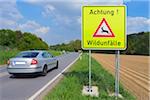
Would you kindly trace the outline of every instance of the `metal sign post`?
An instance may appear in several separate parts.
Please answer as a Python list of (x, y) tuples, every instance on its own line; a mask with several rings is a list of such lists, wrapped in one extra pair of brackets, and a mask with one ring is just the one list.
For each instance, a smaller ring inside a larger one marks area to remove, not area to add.
[[(125, 50), (126, 48), (127, 43), (126, 38), (126, 6), (121, 4), (122, 5), (115, 6), (117, 5), (113, 5), (107, 6), (108, 5), (94, 6), (83, 6), (82, 9), (82, 49), (87, 50), (89, 50), (89, 84), (88, 89), (89, 93), (92, 93), (92, 89), (94, 92), (93, 85), (91, 88), (91, 50), (116, 50), (116, 55), (115, 62), (116, 60), (115, 79), (115, 96), (117, 97), (122, 95), (119, 95), (119, 63), (120, 57), (119, 59), (120, 51), (118, 50)], [(109, 13), (105, 14), (103, 13), (97, 13), (101, 11), (109, 11), (114, 13)], [(92, 28), (91, 26), (92, 24)]]
[(115, 71), (115, 96), (118, 97), (119, 95), (119, 75), (120, 61), (120, 51), (118, 50), (116, 51), (115, 64), (115, 68), (116, 66)]
[(91, 84), (91, 50), (89, 50), (89, 93), (93, 92), (92, 91)]

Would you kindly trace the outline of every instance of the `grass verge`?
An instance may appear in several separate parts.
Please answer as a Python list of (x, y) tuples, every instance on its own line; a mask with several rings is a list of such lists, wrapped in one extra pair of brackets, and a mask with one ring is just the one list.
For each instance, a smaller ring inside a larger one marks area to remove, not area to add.
[(49, 50), (47, 51), (49, 52), (55, 56), (57, 56), (61, 55), (61, 51)]
[[(45, 100), (115, 100), (115, 97), (112, 97), (108, 96), (108, 91), (111, 92), (115, 91), (114, 90), (114, 77), (105, 70), (102, 67), (96, 60), (92, 59), (92, 85), (94, 85), (98, 86), (99, 90), (99, 97), (97, 97), (83, 96), (81, 92), (83, 87), (83, 85), (88, 85), (88, 57), (85, 53), (84, 55), (83, 53), (82, 60), (78, 60), (70, 69), (69, 71), (64, 73), (64, 77), (63, 80), (61, 80), (59, 84), (43, 98)], [(122, 86), (120, 86), (120, 93), (122, 94), (123, 98), (124, 99), (117, 99), (120, 100), (135, 100), (135, 98), (128, 92), (124, 90)]]
[(16, 56), (16, 54), (20, 51), (16, 50), (0, 50), (0, 65), (5, 64), (6, 64), (8, 59), (12, 57)]

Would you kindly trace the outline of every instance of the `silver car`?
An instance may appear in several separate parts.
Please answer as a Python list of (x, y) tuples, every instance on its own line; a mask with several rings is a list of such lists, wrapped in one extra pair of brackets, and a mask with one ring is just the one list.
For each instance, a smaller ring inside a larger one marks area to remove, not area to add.
[(58, 60), (54, 57), (48, 52), (46, 51), (41, 51), (33, 50), (31, 51), (24, 51), (18, 54), (16, 57), (12, 58), (8, 61), (8, 65), (7, 69), (9, 73), (15, 75), (13, 76), (20, 74), (27, 74), (36, 73), (40, 73), (45, 76), (47, 74), (48, 70), (55, 68), (58, 68)]

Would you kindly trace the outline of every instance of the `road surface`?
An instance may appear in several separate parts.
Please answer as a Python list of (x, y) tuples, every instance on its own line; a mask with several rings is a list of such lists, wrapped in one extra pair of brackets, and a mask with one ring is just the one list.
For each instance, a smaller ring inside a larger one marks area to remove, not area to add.
[(58, 57), (57, 57), (59, 61), (59, 68), (51, 71), (47, 74), (47, 76), (28, 77), (24, 77), (10, 78), (10, 76), (7, 72), (6, 67), (0, 67), (0, 100), (25, 100), (29, 99), (29, 97), (33, 96), (33, 95), (49, 82), (49, 81), (53, 79), (59, 74), (70, 64), (76, 59), (79, 57), (79, 53), (68, 53), (70, 54), (65, 54)]
[[(121, 55), (120, 58), (120, 78), (121, 82), (126, 88), (127, 89), (134, 94), (137, 98), (137, 100), (150, 100), (150, 75), (149, 71), (150, 71), (149, 65), (149, 61), (150, 57), (148, 56), (141, 56), (125, 55)], [(115, 55), (107, 54), (92, 54), (92, 57), (96, 59), (101, 65), (111, 73), (114, 75), (115, 73)]]

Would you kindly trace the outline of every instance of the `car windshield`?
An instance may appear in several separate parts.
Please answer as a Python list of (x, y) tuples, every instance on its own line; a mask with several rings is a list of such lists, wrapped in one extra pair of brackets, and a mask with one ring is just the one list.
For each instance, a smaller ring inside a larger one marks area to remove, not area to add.
[(38, 52), (23, 52), (21, 53), (20, 53), (15, 57), (20, 58), (33, 58), (38, 57), (36, 56), (40, 53)]

